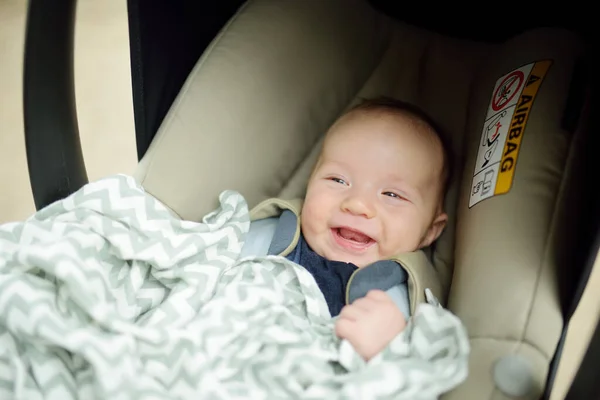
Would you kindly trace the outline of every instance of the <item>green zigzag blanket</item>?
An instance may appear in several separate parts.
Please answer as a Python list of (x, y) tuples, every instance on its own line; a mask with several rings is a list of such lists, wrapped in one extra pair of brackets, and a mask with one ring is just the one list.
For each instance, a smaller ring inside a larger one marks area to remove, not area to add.
[(378, 356), (365, 364), (348, 343), (336, 338), (325, 300), (310, 273), (282, 257), (238, 258), (250, 222), (246, 200), (238, 192), (226, 191), (219, 196), (220, 206), (198, 223), (178, 219), (129, 176), (115, 175), (88, 184), (75, 193), (39, 211), (25, 221), (0, 225), (0, 399), (34, 400), (39, 399), (195, 399), (434, 399), (463, 382), (468, 372), (469, 341), (462, 323), (446, 309), (430, 304), (421, 304), (405, 329)]

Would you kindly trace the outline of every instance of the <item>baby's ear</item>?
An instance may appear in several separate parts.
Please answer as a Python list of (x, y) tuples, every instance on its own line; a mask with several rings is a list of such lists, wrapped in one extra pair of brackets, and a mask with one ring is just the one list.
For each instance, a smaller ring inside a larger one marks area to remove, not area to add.
[(426, 247), (430, 245), (440, 236), (444, 229), (447, 223), (448, 218), (447, 214), (443, 212), (439, 212), (435, 219), (433, 221), (428, 230), (421, 243), (420, 248)]

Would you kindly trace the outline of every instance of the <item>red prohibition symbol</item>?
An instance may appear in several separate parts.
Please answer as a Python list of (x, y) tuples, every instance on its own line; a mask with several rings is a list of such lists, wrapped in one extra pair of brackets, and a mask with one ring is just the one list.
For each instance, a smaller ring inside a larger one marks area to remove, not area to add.
[(512, 72), (504, 78), (496, 90), (493, 97), (492, 102), (492, 108), (494, 111), (498, 111), (502, 109), (505, 105), (509, 103), (519, 91), (524, 81), (524, 76), (523, 72), (517, 70)]

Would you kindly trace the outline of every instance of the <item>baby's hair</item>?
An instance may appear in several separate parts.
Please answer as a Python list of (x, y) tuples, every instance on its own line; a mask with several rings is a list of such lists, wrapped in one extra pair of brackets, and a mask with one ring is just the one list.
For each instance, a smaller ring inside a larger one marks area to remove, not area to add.
[(423, 110), (414, 104), (390, 97), (382, 96), (364, 99), (345, 113), (348, 114), (356, 111), (371, 112), (384, 112), (394, 115), (409, 116), (426, 125), (440, 141), (443, 153), (443, 170), (442, 172), (443, 194), (446, 194), (452, 178), (452, 167), (453, 163), (451, 149), (447, 137), (444, 132), (434, 119)]

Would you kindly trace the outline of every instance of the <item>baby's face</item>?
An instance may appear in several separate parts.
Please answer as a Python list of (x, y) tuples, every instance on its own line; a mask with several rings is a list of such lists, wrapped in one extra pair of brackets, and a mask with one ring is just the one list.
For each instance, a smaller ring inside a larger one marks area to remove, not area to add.
[(309, 246), (316, 252), (327, 259), (350, 262), (360, 267), (429, 245), (442, 232), (447, 216), (441, 212), (440, 198), (441, 194), (442, 147), (433, 134), (415, 132), (415, 127), (403, 117), (394, 116), (358, 115), (344, 118), (333, 127), (324, 144), (322, 153), (309, 182), (301, 217), (303, 234)]

